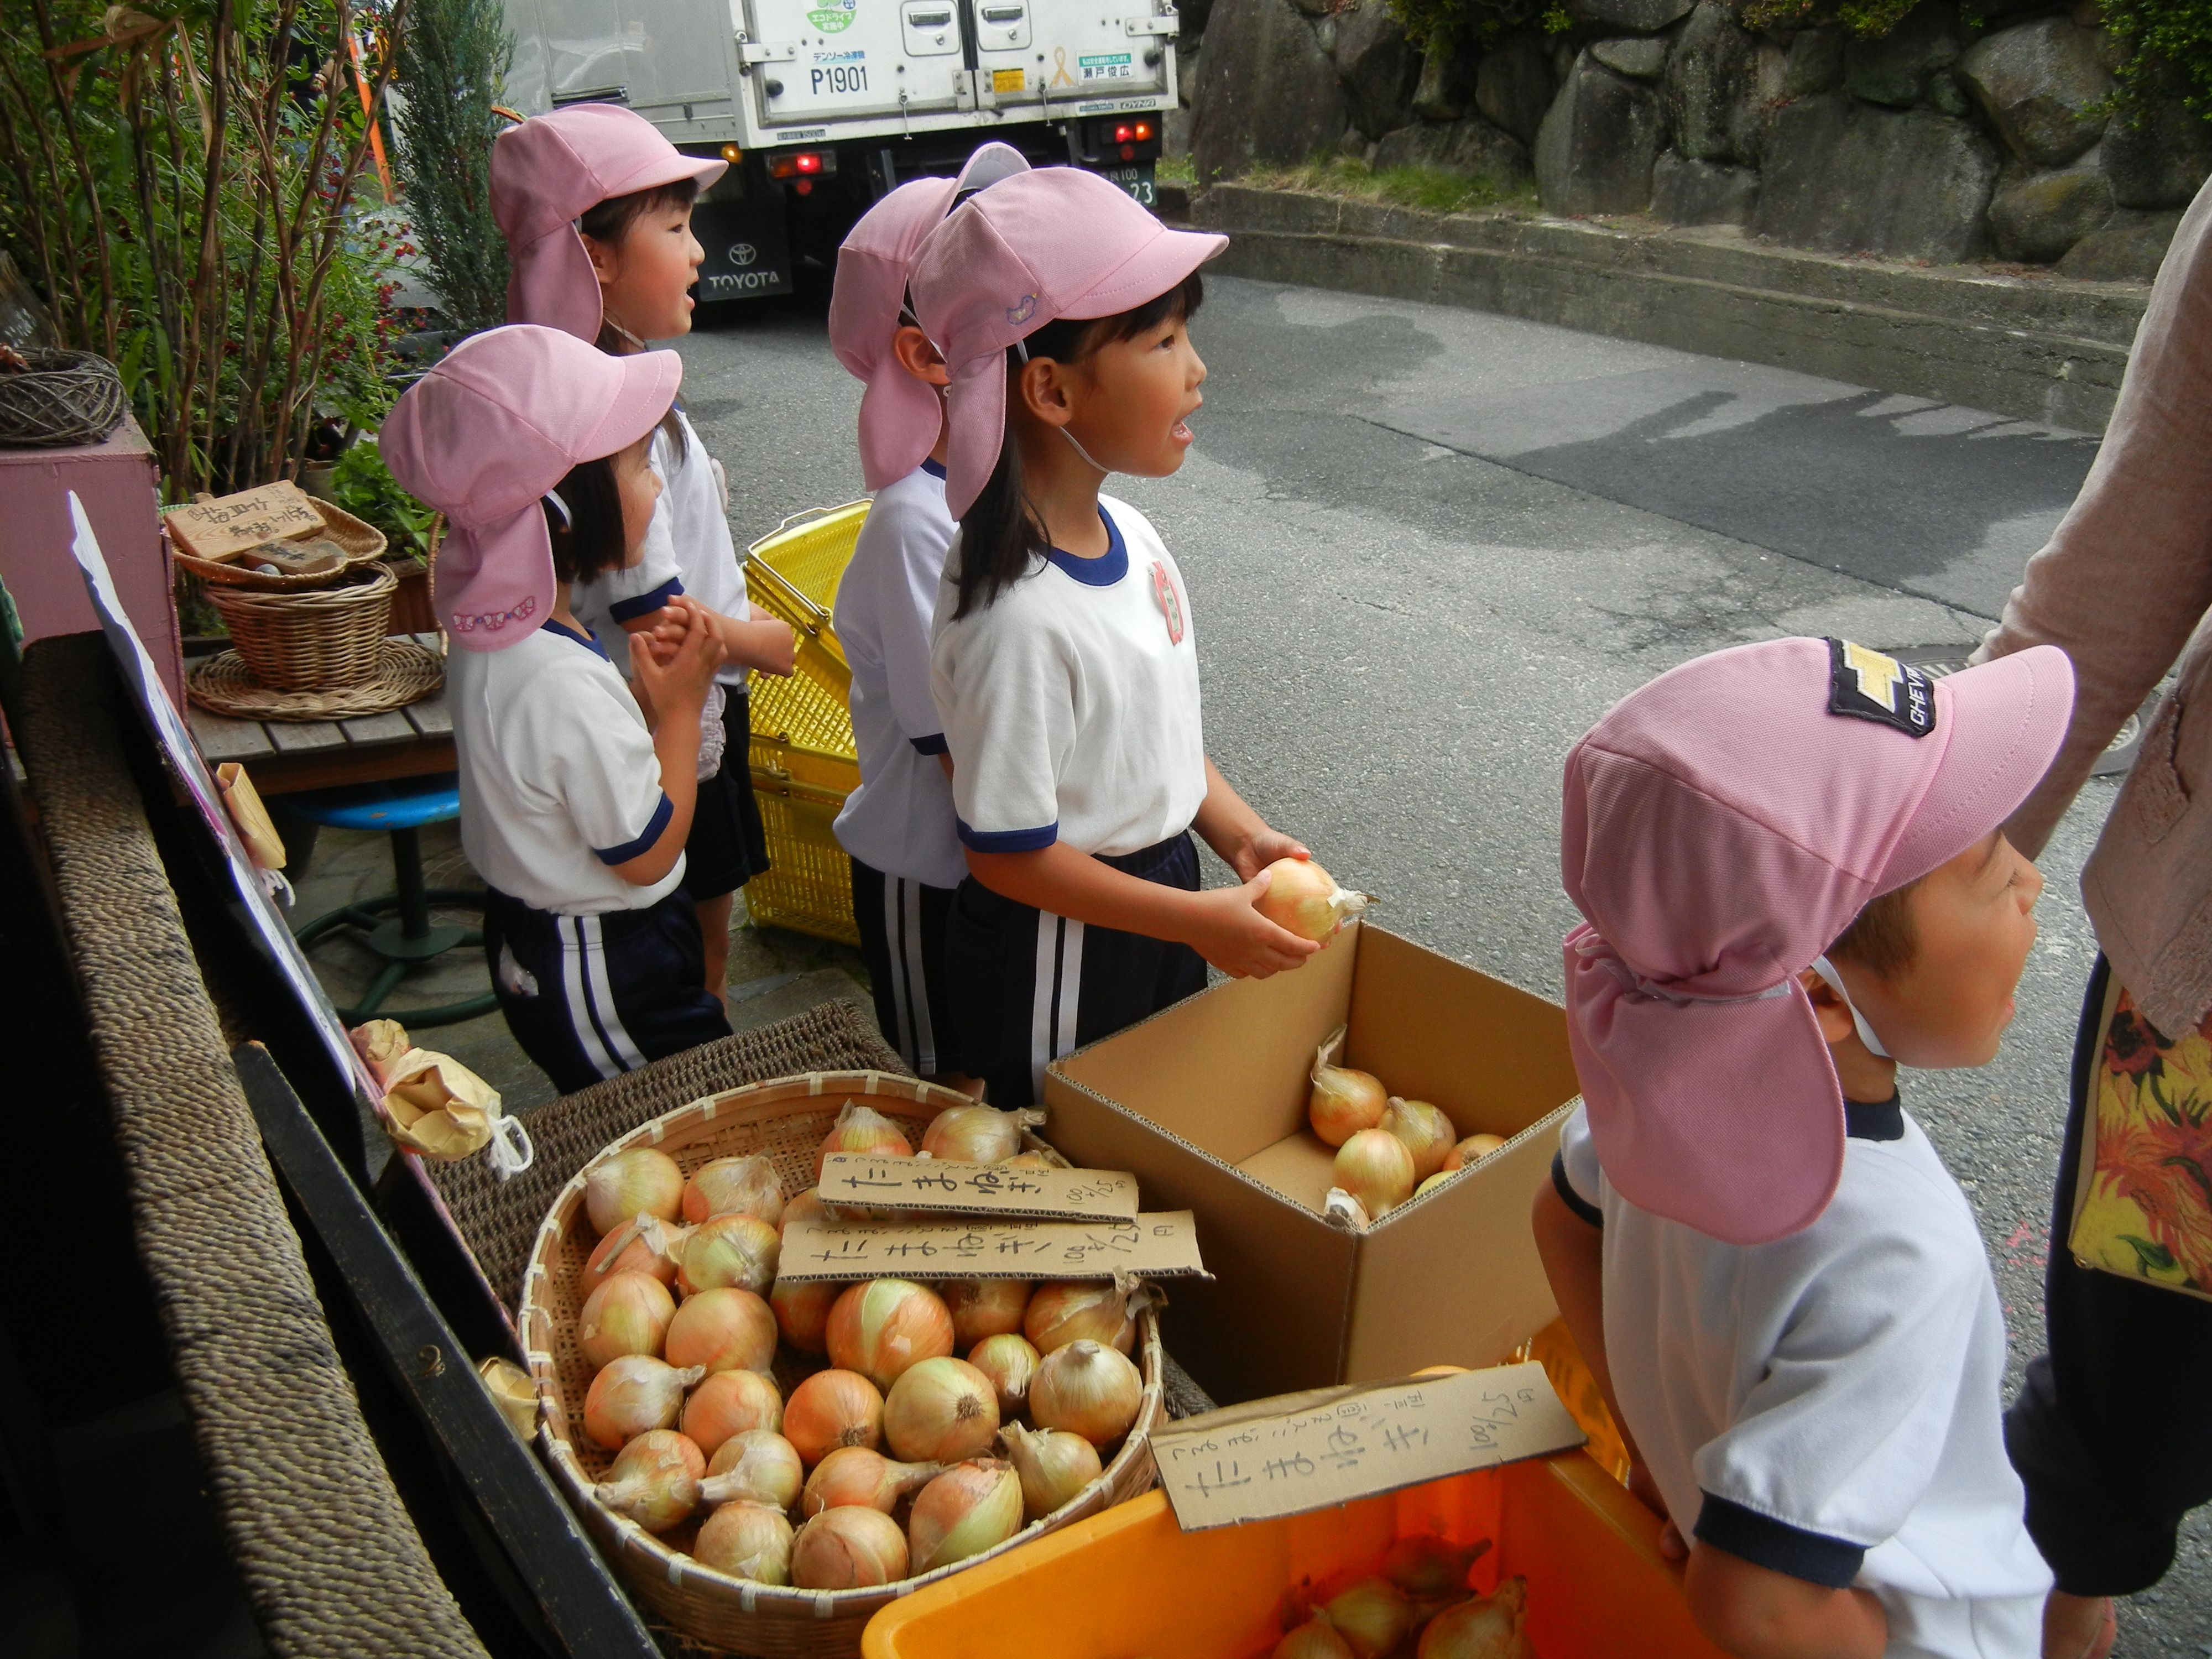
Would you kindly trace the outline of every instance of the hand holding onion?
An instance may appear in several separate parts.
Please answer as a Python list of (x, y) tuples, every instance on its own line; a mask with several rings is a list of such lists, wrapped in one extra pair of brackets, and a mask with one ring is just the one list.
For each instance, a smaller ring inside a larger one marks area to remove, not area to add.
[(1324, 868), (1308, 859), (1282, 858), (1259, 873), (1272, 879), (1255, 904), (1261, 913), (1291, 933), (1318, 944), (1331, 939), (1345, 921), (1358, 915), (1372, 901), (1370, 896), (1341, 889)]
[(1312, 941), (1285, 929), (1266, 914), (1262, 904), (1275, 878), (1272, 866), (1237, 887), (1211, 889), (1188, 896), (1192, 918), (1182, 938), (1208, 963), (1234, 978), (1263, 978), (1298, 967), (1320, 947)]

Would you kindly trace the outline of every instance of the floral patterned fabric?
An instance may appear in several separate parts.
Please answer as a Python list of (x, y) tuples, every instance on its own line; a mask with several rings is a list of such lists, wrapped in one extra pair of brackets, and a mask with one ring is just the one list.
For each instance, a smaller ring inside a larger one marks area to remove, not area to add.
[(2171, 1040), (2154, 1028), (2116, 983), (2109, 1002), (2091, 1089), (2094, 1158), (2084, 1158), (2075, 1198), (2069, 1246), (2078, 1261), (2117, 1274), (2212, 1298), (2212, 1013), (2196, 1029)]

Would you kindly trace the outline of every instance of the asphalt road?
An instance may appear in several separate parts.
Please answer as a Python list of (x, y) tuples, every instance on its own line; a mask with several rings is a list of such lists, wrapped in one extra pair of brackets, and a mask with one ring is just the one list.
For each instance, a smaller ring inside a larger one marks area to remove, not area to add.
[[(1269, 821), (1304, 838), (1340, 879), (1382, 896), (1382, 921), (1437, 949), (1556, 996), (1560, 939), (1573, 920), (1557, 877), (1559, 771), (1567, 748), (1614, 700), (1674, 664), (1729, 644), (1791, 634), (1838, 634), (1873, 646), (1971, 645), (2074, 494), (2096, 447), (2081, 435), (1724, 361), (1454, 309), (1218, 278), (1193, 333), (1211, 371), (1194, 451), (1177, 477), (1111, 485), (1153, 519), (1187, 573), (1200, 644), (1210, 752)], [(1910, 1074), (1905, 1095), (1977, 1205), (2008, 1309), (2014, 1371), (2041, 1346), (2040, 1287), (2069, 1054), (2094, 943), (2077, 901), (2077, 876), (2116, 789), (2093, 781), (2046, 851), (2041, 933), (2003, 1054), (1979, 1073)], [(689, 412), (729, 471), (741, 543), (793, 513), (860, 494), (852, 436), (860, 391), (828, 354), (818, 298), (707, 315), (684, 348)], [(2200, 1522), (2166, 1583), (2124, 1608), (2122, 1654), (2212, 1652), (2212, 1559)]]

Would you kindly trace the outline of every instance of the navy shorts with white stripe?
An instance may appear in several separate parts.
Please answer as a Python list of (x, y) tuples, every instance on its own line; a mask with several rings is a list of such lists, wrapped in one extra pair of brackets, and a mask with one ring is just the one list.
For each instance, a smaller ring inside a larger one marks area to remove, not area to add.
[(963, 1060), (945, 963), (946, 921), (955, 900), (955, 890), (887, 874), (856, 859), (851, 859), (854, 912), (879, 1027), (884, 1036), (921, 1077), (961, 1072)]
[[(1044, 1073), (1050, 1061), (1137, 1022), (1206, 987), (1206, 963), (1191, 947), (1052, 915), (994, 892), (969, 876), (959, 887), (946, 927), (945, 954), (953, 1015), (959, 1026), (968, 1072), (985, 1080), (987, 1102), (1003, 1109), (1031, 1105), (1041, 1097)], [(1187, 832), (1130, 854), (1101, 857), (1101, 861), (1146, 880), (1195, 892), (1201, 884), (1195, 846)]]
[(487, 891), (483, 941), (501, 1012), (520, 1045), (564, 1094), (637, 1068), (647, 1062), (731, 1034), (723, 1002), (704, 988), (703, 950), (693, 899), (681, 885), (647, 908), (576, 917), (544, 911), (495, 890)]

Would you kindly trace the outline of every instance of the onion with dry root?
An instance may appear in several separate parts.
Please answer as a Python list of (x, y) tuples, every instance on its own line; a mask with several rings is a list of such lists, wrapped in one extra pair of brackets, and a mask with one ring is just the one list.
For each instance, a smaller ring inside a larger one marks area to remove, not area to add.
[(1038, 1285), (1029, 1301), (1021, 1329), (1042, 1356), (1077, 1340), (1088, 1340), (1109, 1346), (1126, 1354), (1133, 1350), (1138, 1311), (1149, 1303), (1150, 1292), (1140, 1287), (1126, 1288), (1109, 1281), (1054, 1281)]
[(677, 1284), (685, 1296), (722, 1286), (733, 1286), (763, 1295), (775, 1282), (781, 1238), (776, 1228), (752, 1215), (729, 1214), (713, 1218), (693, 1229), (684, 1245)]
[(593, 1488), (598, 1502), (653, 1534), (666, 1532), (687, 1520), (699, 1502), (699, 1483), (707, 1468), (706, 1460), (696, 1444), (684, 1435), (671, 1430), (653, 1430), (635, 1437), (623, 1446), (614, 1459), (605, 1480)]
[(1013, 1465), (1020, 1482), (1026, 1519), (1033, 1521), (1052, 1513), (1074, 1499), (1103, 1473), (1097, 1449), (1081, 1436), (1059, 1430), (1030, 1430), (1015, 1421), (1006, 1425), (1000, 1434), (1008, 1461)]
[(1332, 938), (1345, 921), (1360, 914), (1373, 902), (1370, 895), (1342, 890), (1319, 864), (1310, 860), (1284, 858), (1267, 866), (1273, 879), (1254, 907), (1275, 924), (1302, 938), (1322, 943)]
[(767, 1373), (771, 1368), (778, 1335), (778, 1321), (767, 1302), (751, 1291), (730, 1285), (702, 1291), (686, 1298), (667, 1324), (662, 1353), (672, 1365), (698, 1365), (710, 1374), (733, 1369)]
[(1103, 1450), (1127, 1436), (1142, 1404), (1143, 1381), (1136, 1364), (1116, 1350), (1083, 1340), (1045, 1355), (1029, 1388), (1030, 1416), (1037, 1426), (1075, 1432)]
[(1398, 1646), (1412, 1628), (1413, 1611), (1407, 1596), (1386, 1578), (1376, 1577), (1358, 1581), (1331, 1599), (1325, 1606), (1328, 1622), (1344, 1640), (1356, 1659), (1378, 1659)]
[(1467, 1577), (1472, 1565), (1492, 1548), (1492, 1540), (1481, 1538), (1467, 1546), (1456, 1546), (1434, 1533), (1408, 1534), (1393, 1543), (1384, 1558), (1382, 1574), (1410, 1598), (1424, 1600), (1468, 1593)]
[(1370, 1219), (1376, 1219), (1411, 1196), (1416, 1184), (1414, 1158), (1403, 1141), (1388, 1130), (1381, 1127), (1355, 1132), (1337, 1152), (1332, 1174), (1335, 1185), (1357, 1200)]
[(1287, 1633), (1273, 1650), (1270, 1659), (1352, 1659), (1353, 1650), (1328, 1622), (1325, 1613), (1316, 1609), (1310, 1619)]
[(801, 1352), (823, 1355), (828, 1353), (828, 1322), (834, 1304), (848, 1285), (839, 1281), (791, 1280), (779, 1278), (770, 1290), (769, 1300), (784, 1340)]
[(1506, 1145), (1506, 1138), (1486, 1133), (1478, 1133), (1461, 1139), (1447, 1153), (1441, 1167), (1444, 1171), (1453, 1171), (1473, 1164)]
[(884, 1425), (885, 1437), (895, 1456), (911, 1462), (954, 1462), (987, 1452), (996, 1438), (1001, 1419), (993, 1381), (972, 1364), (955, 1358), (940, 1357), (919, 1362), (898, 1376), (885, 1397)]
[(682, 1244), (690, 1230), (671, 1225), (648, 1212), (632, 1217), (603, 1237), (587, 1257), (583, 1283), (595, 1285), (614, 1273), (633, 1271), (647, 1273), (665, 1284), (673, 1285), (678, 1269)]
[(798, 1452), (782, 1435), (766, 1430), (746, 1430), (726, 1439), (708, 1463), (700, 1498), (706, 1503), (750, 1501), (787, 1510), (798, 1501), (805, 1480), (805, 1470)]
[(1336, 1066), (1333, 1062), (1346, 1040), (1348, 1027), (1340, 1024), (1317, 1050), (1310, 1075), (1309, 1121), (1316, 1133), (1327, 1146), (1340, 1146), (1353, 1133), (1380, 1127), (1389, 1097), (1382, 1081), (1366, 1072)]
[(951, 1354), (954, 1343), (952, 1321), (942, 1299), (921, 1285), (900, 1279), (883, 1278), (850, 1285), (834, 1303), (827, 1327), (828, 1352), (835, 1365), (865, 1375), (880, 1389), (889, 1389), (903, 1371), (923, 1359)]
[(983, 1553), (1012, 1538), (1023, 1526), (1024, 1499), (1020, 1481), (1012, 1465), (1004, 1460), (979, 1458), (957, 1465), (930, 1482), (915, 1498), (908, 1527), (914, 1571), (922, 1572)]
[(1032, 1282), (1022, 1279), (975, 1279), (939, 1281), (935, 1287), (951, 1317), (957, 1349), (963, 1351), (992, 1336), (1021, 1331), (1033, 1289)]
[(1517, 1576), (1506, 1579), (1491, 1596), (1464, 1602), (1438, 1613), (1422, 1632), (1418, 1651), (1419, 1659), (1534, 1659), (1525, 1629), (1526, 1580)]
[(774, 1226), (780, 1224), (784, 1207), (783, 1193), (771, 1162), (764, 1156), (756, 1154), (714, 1159), (696, 1170), (687, 1181), (680, 1198), (684, 1219), (695, 1224), (721, 1214), (750, 1214)]
[(1042, 1357), (1024, 1335), (1009, 1334), (986, 1338), (969, 1351), (969, 1362), (991, 1381), (998, 1401), (1002, 1421), (1010, 1419), (1024, 1409), (1029, 1388)]
[(1392, 1097), (1388, 1103), (1381, 1127), (1403, 1142), (1413, 1157), (1416, 1184), (1441, 1170), (1457, 1139), (1457, 1130), (1442, 1109), (1429, 1103)]
[(681, 1170), (669, 1155), (652, 1147), (635, 1147), (611, 1155), (592, 1170), (586, 1181), (586, 1210), (594, 1231), (604, 1236), (639, 1213), (649, 1213), (664, 1221), (674, 1221), (679, 1213), (684, 1182)]
[(799, 1504), (802, 1516), (811, 1517), (830, 1508), (857, 1504), (891, 1514), (901, 1501), (945, 1471), (942, 1462), (899, 1462), (884, 1457), (871, 1449), (852, 1445), (830, 1451), (807, 1478)]
[(884, 1157), (911, 1157), (914, 1150), (897, 1123), (871, 1108), (848, 1100), (817, 1151), (815, 1175), (818, 1183), (828, 1157), (834, 1152)]
[(839, 1447), (855, 1446), (873, 1449), (882, 1444), (883, 1396), (869, 1379), (852, 1370), (832, 1369), (815, 1373), (797, 1384), (785, 1406), (782, 1431), (810, 1468)]
[(683, 1407), (684, 1390), (705, 1376), (696, 1369), (678, 1370), (649, 1355), (625, 1355), (611, 1360), (593, 1376), (586, 1393), (584, 1411), (585, 1432), (596, 1444), (615, 1450), (647, 1431), (673, 1427)]
[(905, 1532), (887, 1515), (870, 1506), (842, 1505), (827, 1509), (805, 1522), (794, 1538), (791, 1556), (791, 1582), (800, 1588), (826, 1590), (876, 1587), (908, 1577), (909, 1553)]
[(949, 1107), (932, 1120), (924, 1133), (921, 1152), (935, 1159), (988, 1164), (999, 1164), (1020, 1153), (1022, 1130), (1042, 1125), (1046, 1115), (1033, 1109), (1004, 1112), (988, 1105)]
[(702, 1524), (690, 1553), (703, 1565), (731, 1576), (770, 1585), (791, 1584), (794, 1534), (787, 1516), (780, 1510), (763, 1504), (740, 1501), (723, 1504)]
[(783, 1402), (773, 1380), (757, 1371), (738, 1370), (717, 1372), (700, 1382), (682, 1409), (682, 1427), (709, 1458), (732, 1437), (751, 1429), (781, 1432), (783, 1418)]
[(580, 1312), (577, 1328), (578, 1349), (594, 1370), (624, 1355), (659, 1355), (678, 1309), (666, 1287), (657, 1279), (644, 1273), (625, 1272), (614, 1274), (590, 1291)]

